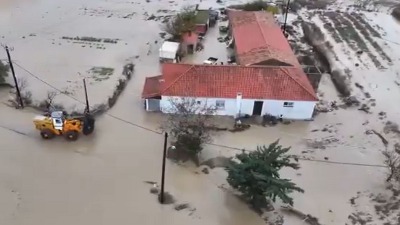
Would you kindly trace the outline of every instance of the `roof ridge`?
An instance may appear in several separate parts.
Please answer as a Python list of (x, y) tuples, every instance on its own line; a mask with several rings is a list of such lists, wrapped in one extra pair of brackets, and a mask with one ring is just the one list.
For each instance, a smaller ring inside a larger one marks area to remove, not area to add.
[[(253, 12), (253, 14), (255, 17), (256, 22), (263, 38), (264, 40), (265, 43), (266, 41), (266, 37), (264, 33), (262, 28), (261, 27), (261, 26), (258, 15), (256, 12)], [(266, 42), (264, 47), (267, 47), (268, 49), (269, 46)]]
[(188, 69), (180, 75), (172, 82), (171, 83), (169, 86), (160, 92), (161, 94), (164, 93), (169, 89), (176, 83), (177, 83), (179, 79), (180, 79), (185, 75), (192, 69), (196, 66), (195, 64), (189, 65), (191, 64), (179, 64), (182, 65), (188, 65), (188, 66), (190, 65), (189, 69)]
[[(289, 72), (280, 67), (279, 69), (287, 75), (299, 85), (308, 93), (314, 98), (317, 100), (317, 98), (315, 93), (309, 91), (307, 87), (305, 87), (302, 83), (298, 81), (294, 78), (290, 74)], [(300, 69), (296, 67), (293, 67), (291, 68), (298, 69), (300, 70)]]

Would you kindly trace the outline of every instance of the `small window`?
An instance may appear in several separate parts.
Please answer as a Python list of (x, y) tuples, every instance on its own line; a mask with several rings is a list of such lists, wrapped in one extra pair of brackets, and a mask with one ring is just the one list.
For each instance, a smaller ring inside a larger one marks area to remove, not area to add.
[(223, 100), (216, 100), (216, 108), (219, 109), (225, 109), (225, 101)]
[(200, 105), (201, 103), (201, 101), (197, 101), (197, 104)]
[(286, 107), (293, 107), (294, 106), (294, 102), (284, 102), (283, 106)]

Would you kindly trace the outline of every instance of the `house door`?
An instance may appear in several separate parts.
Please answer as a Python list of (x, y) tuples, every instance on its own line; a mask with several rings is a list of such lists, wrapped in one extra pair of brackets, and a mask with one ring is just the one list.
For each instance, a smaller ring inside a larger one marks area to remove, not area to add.
[(194, 46), (195, 45), (191, 44), (187, 46), (187, 50), (188, 54), (193, 54), (194, 52)]
[(256, 101), (254, 102), (253, 115), (261, 115), (263, 106), (263, 101)]

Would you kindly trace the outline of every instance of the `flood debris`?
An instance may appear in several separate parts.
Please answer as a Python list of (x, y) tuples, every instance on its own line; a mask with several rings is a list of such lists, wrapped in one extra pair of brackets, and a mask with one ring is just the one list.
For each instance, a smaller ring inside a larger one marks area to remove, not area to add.
[(316, 105), (315, 111), (319, 113), (325, 113), (330, 112), (336, 109), (337, 109), (337, 105), (336, 101), (328, 102), (329, 101), (320, 100)]
[(362, 111), (368, 114), (370, 113), (370, 107), (366, 104), (362, 104), (360, 108), (358, 110)]
[(264, 116), (263, 114), (262, 121), (262, 125), (264, 126), (268, 125), (273, 126), (277, 125), (278, 121), (279, 121), (277, 117), (274, 116), (269, 114), (265, 114)]
[(369, 131), (376, 135), (380, 138), (385, 147), (387, 147), (389, 143), (385, 137), (381, 134), (375, 130), (374, 131), (373, 129)]
[(309, 148), (318, 149), (322, 149), (322, 150), (326, 149), (326, 146), (333, 143), (339, 142), (339, 139), (338, 139), (334, 137), (325, 137), (327, 138), (316, 139), (318, 140), (307, 139), (307, 143), (306, 143)]
[(263, 219), (267, 225), (283, 225), (284, 223), (284, 219), (283, 215), (280, 214), (276, 211), (272, 211), (270, 212), (265, 212), (262, 216)]
[(207, 167), (204, 167), (201, 171), (205, 174), (209, 174), (209, 171)]
[(244, 131), (249, 129), (252, 126), (249, 124), (242, 123), (242, 121), (240, 120), (236, 120), (238, 121), (235, 121), (234, 127), (231, 129), (228, 130), (233, 133), (238, 132)]
[(217, 168), (225, 168), (231, 163), (232, 159), (230, 158), (225, 157), (221, 156), (217, 156), (219, 157), (212, 158), (207, 160), (200, 163), (201, 166), (207, 166), (212, 169)]
[(361, 103), (360, 102), (357, 98), (357, 97), (354, 96), (351, 96), (344, 98), (343, 101), (347, 106), (357, 106)]
[[(170, 204), (174, 204), (175, 202), (175, 198), (168, 192), (164, 192), (164, 200), (163, 204), (169, 205)], [(158, 195), (158, 199), (160, 202), (160, 197), (162, 196)]]
[(157, 184), (157, 182), (151, 181), (144, 181), (144, 183), (151, 184), (152, 185)]
[(400, 134), (400, 132), (399, 125), (396, 123), (391, 121), (387, 121), (384, 127), (384, 133), (386, 134), (391, 133)]
[(150, 193), (154, 194), (158, 194), (159, 193), (159, 189), (157, 187), (153, 187), (150, 189)]
[(352, 213), (352, 214), (348, 216), (348, 218), (351, 222), (354, 225), (362, 224), (365, 225), (369, 222), (373, 222), (372, 217), (370, 214), (368, 214), (361, 212), (355, 212), (357, 213)]
[(174, 207), (174, 208), (176, 211), (180, 211), (184, 209), (188, 208), (191, 206), (187, 203), (183, 203), (179, 204), (176, 204)]
[[(392, 224), (399, 224), (400, 206), (400, 197), (399, 199), (400, 191), (398, 185), (388, 184), (386, 190), (376, 193), (371, 193), (367, 191), (362, 193), (358, 192), (356, 197), (352, 198), (354, 199), (352, 206), (354, 208), (354, 212), (349, 215), (348, 218), (351, 224), (355, 225), (380, 224), (376, 222), (380, 221), (383, 224), (387, 225)], [(370, 208), (365, 206), (365, 202), (370, 202), (374, 205)]]
[(318, 218), (315, 217), (309, 214), (306, 214), (290, 206), (284, 206), (282, 207), (281, 207), (283, 211), (285, 211), (293, 215), (298, 217), (303, 221), (311, 225), (323, 225), (319, 223)]

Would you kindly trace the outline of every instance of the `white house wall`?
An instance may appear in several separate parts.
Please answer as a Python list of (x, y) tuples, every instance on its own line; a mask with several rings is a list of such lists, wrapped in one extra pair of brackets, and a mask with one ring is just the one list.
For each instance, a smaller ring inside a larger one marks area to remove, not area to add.
[[(254, 101), (263, 101), (263, 106), (261, 115), (270, 114), (279, 117), (281, 114), (283, 118), (288, 119), (292, 119), (301, 120), (308, 119), (312, 118), (312, 116), (316, 102), (306, 101), (296, 101), (270, 100), (248, 99), (242, 99), (238, 104), (236, 99), (212, 98), (194, 98), (202, 105), (215, 106), (217, 100), (225, 100), (225, 108), (217, 110), (215, 114), (220, 115), (236, 116), (240, 113), (242, 115), (246, 115), (244, 114), (253, 115)], [(162, 96), (160, 103), (161, 111), (165, 113), (171, 113), (173, 108), (171, 103), (171, 99), (175, 99), (175, 101), (182, 99), (181, 97), (176, 97)], [(293, 107), (284, 107), (284, 102), (293, 102)], [(237, 107), (240, 106), (240, 109)]]
[[(236, 99), (211, 98), (195, 98), (195, 100), (200, 102), (199, 106), (215, 106), (217, 100), (225, 100), (225, 109), (217, 109), (216, 111), (216, 115), (226, 115), (233, 116), (235, 115), (236, 105)], [(162, 98), (160, 102), (160, 107), (162, 112), (166, 113), (170, 113), (173, 112), (174, 108), (172, 104), (171, 105), (171, 101), (175, 101), (176, 102), (182, 99), (181, 97), (176, 97), (162, 96)]]
[[(311, 119), (312, 117), (316, 102), (304, 101), (293, 101), (271, 100), (265, 100), (263, 106), (263, 108), (262, 115), (266, 114), (270, 114), (279, 117), (281, 114), (283, 118), (290, 119), (302, 120), (303, 119)], [(284, 107), (284, 102), (293, 102), (293, 107)]]

